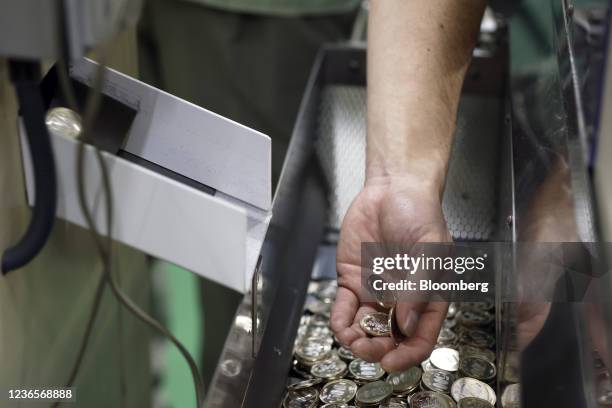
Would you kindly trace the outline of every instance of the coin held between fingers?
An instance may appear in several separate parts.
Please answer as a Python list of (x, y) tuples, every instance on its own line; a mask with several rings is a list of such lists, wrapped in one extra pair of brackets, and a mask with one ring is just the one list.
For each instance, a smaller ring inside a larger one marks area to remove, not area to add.
[(391, 335), (389, 324), (389, 317), (387, 313), (377, 312), (372, 313), (368, 313), (361, 318), (360, 322), (360, 326), (363, 331), (369, 335), (375, 337), (387, 337)]

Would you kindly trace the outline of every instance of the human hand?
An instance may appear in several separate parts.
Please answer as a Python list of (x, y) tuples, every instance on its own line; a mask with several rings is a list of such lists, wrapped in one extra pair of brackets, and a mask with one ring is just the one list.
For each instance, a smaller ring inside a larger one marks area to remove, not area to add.
[(436, 343), (438, 334), (446, 314), (448, 304), (443, 302), (399, 302), (395, 308), (398, 324), (406, 339), (396, 346), (390, 337), (368, 338), (359, 325), (360, 319), (367, 313), (381, 309), (377, 304), (365, 302), (361, 296), (361, 242), (375, 242), (397, 244), (408, 247), (421, 242), (451, 242), (451, 237), (442, 214), (440, 189), (422, 179), (404, 176), (370, 178), (360, 194), (355, 198), (344, 219), (337, 251), (338, 292), (331, 316), (331, 327), (342, 344), (350, 347), (354, 354), (368, 362), (380, 361), (383, 368), (389, 372), (397, 372), (415, 365), (427, 358)]

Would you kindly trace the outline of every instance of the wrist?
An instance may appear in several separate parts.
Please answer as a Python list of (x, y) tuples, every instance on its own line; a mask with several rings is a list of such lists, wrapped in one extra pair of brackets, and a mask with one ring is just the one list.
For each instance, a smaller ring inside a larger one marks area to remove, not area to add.
[(424, 190), (434, 192), (441, 197), (444, 189), (454, 130), (454, 120), (456, 113), (441, 108), (439, 103), (438, 113), (434, 114), (434, 109), (426, 110), (425, 121), (423, 116), (404, 114), (414, 118), (410, 123), (395, 121), (377, 114), (368, 122), (368, 140), (366, 156), (366, 184), (373, 182), (377, 183), (396, 182), (406, 180)]
[(366, 172), (365, 186), (380, 186), (413, 190), (431, 197), (436, 197), (441, 201), (445, 185), (448, 158), (436, 158), (430, 157), (426, 159), (421, 159), (407, 160), (402, 163), (386, 163), (385, 161), (369, 160), (367, 165)]
[(401, 174), (396, 174), (374, 175), (366, 178), (364, 187), (373, 191), (379, 190), (384, 193), (383, 197), (389, 193), (394, 195), (399, 193), (405, 196), (413, 197), (424, 202), (437, 203), (441, 205), (444, 188), (444, 184), (436, 180), (421, 177), (412, 173), (405, 173)]

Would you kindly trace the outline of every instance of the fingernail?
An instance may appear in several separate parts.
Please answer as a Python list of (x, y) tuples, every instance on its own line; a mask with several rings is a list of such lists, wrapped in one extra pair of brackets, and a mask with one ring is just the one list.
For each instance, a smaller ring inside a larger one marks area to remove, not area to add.
[(406, 337), (410, 337), (411, 336), (415, 333), (417, 325), (418, 320), (418, 316), (416, 312), (414, 310), (410, 310), (408, 313), (407, 317), (402, 326), (402, 332)]

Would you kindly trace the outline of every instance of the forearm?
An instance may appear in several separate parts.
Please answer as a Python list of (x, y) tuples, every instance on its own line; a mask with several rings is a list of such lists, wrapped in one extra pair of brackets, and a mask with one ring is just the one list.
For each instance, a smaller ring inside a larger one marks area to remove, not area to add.
[(412, 177), (441, 192), (446, 174), (459, 97), (464, 77), (479, 30), (479, 26), (486, 0), (371, 0), (370, 5), (368, 48), (368, 115), (367, 182), (397, 177)]

